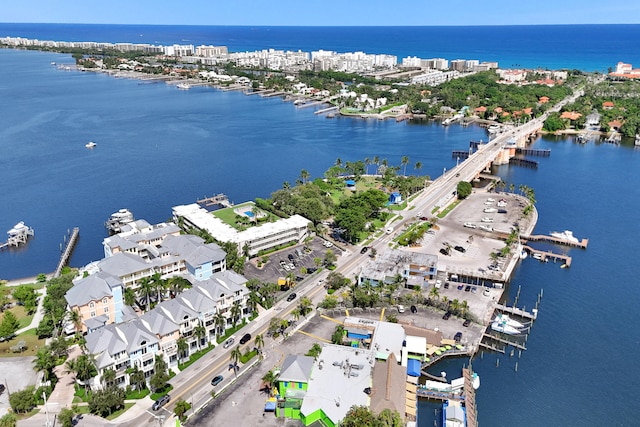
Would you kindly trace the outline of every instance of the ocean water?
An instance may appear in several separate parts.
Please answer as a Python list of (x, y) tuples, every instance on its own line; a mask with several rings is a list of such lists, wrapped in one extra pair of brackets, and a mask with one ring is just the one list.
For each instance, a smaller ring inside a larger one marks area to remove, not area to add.
[[(379, 156), (396, 165), (404, 154), (424, 164), (422, 172), (435, 175), (455, 164), (450, 150), (467, 148), (469, 140), (487, 137), (482, 129), (370, 120), (328, 119), (281, 101), (197, 87), (185, 92), (163, 84), (142, 84), (133, 80), (118, 80), (99, 74), (60, 71), (49, 62), (73, 63), (69, 55), (0, 49), (0, 207), (0, 231), (22, 220), (36, 229), (36, 237), (22, 250), (0, 252), (0, 278), (16, 278), (54, 270), (60, 244), (69, 227), (80, 226), (82, 236), (70, 264), (78, 266), (101, 257), (104, 219), (123, 206), (151, 222), (169, 219), (171, 205), (191, 202), (202, 196), (225, 191), (234, 202), (266, 196), (285, 181), (294, 182), (302, 168), (317, 177), (339, 157), (344, 161)], [(637, 213), (640, 208), (640, 152), (629, 140), (618, 146), (600, 143), (576, 144), (572, 139), (538, 138), (535, 148), (551, 148), (550, 158), (539, 158), (538, 170), (501, 166), (494, 171), (507, 181), (535, 188), (539, 215), (536, 233), (570, 229), (578, 238), (590, 238), (588, 250), (554, 248), (574, 256), (570, 270), (528, 259), (519, 266), (508, 289), (509, 302), (521, 286), (520, 306), (532, 307), (540, 290), (545, 290), (538, 315), (521, 358), (485, 353), (472, 362), (482, 381), (476, 397), (482, 426), (637, 426), (634, 392), (640, 369), (636, 361), (640, 348), (635, 311), (640, 302), (636, 262)], [(610, 54), (630, 63), (640, 56), (636, 45), (625, 49), (602, 48), (588, 56), (596, 62)], [(38, 38), (65, 39), (75, 30), (63, 25), (57, 35), (46, 25)], [(436, 368), (455, 378), (462, 362), (454, 360)], [(433, 408), (421, 409), (420, 426), (432, 426)], [(118, 37), (119, 27), (100, 29), (114, 41), (136, 41)], [(182, 28), (166, 27), (165, 40), (172, 40)], [(535, 45), (540, 27), (521, 46)], [(571, 52), (564, 60), (577, 62), (580, 52)], [(93, 151), (83, 147), (91, 139), (99, 144)], [(377, 44), (370, 41), (356, 50), (369, 50)], [(520, 57), (534, 54), (521, 47)], [(204, 43), (226, 44), (206, 37)], [(183, 37), (196, 39), (198, 31)], [(471, 49), (459, 56), (471, 57)], [(395, 41), (399, 51), (405, 44)]]
[(168, 26), (55, 24), (22, 24), (0, 23), (0, 35), (46, 40), (149, 43), (167, 45), (177, 44), (210, 45), (227, 45), (231, 51), (250, 51), (272, 48), (276, 49), (312, 51), (321, 49), (342, 52), (363, 51), (369, 53), (383, 53), (397, 55), (399, 63), (406, 56), (426, 58), (440, 57), (447, 59), (477, 59), (481, 61), (496, 61), (504, 68), (522, 67), (558, 69), (563, 68), (605, 72), (620, 61), (640, 64), (640, 55), (637, 42), (640, 38), (640, 25), (590, 25), (490, 26), (386, 27), (304, 27), (224, 26)]

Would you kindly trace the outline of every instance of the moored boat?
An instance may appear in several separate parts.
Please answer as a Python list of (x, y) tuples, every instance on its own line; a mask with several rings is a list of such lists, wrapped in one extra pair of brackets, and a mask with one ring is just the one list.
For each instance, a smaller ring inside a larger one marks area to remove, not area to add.
[(132, 213), (127, 209), (121, 209), (117, 212), (113, 213), (105, 223), (105, 225), (110, 232), (115, 234), (120, 232), (122, 226), (135, 220)]
[(551, 232), (550, 234), (551, 236), (568, 242), (575, 243), (579, 243), (579, 240), (575, 237), (573, 235), (572, 231), (568, 230), (564, 230), (563, 232)]
[(511, 335), (516, 335), (520, 333), (521, 332), (517, 329), (505, 323), (495, 322), (494, 321), (491, 325), (491, 329), (495, 331), (500, 332)]

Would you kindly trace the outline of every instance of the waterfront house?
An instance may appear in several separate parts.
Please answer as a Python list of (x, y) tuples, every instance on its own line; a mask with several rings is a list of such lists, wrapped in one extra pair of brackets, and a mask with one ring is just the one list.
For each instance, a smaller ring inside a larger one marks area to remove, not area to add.
[(585, 121), (585, 128), (590, 129), (598, 129), (600, 126), (600, 115), (595, 109), (594, 111), (587, 115)]
[(123, 295), (124, 285), (118, 278), (103, 272), (98, 273), (78, 280), (74, 285), (65, 295), (69, 308), (77, 312), (79, 316), (80, 321), (78, 325), (70, 325), (69, 332), (73, 332), (73, 326), (79, 327), (81, 332), (86, 333), (108, 324), (119, 322), (123, 321)]

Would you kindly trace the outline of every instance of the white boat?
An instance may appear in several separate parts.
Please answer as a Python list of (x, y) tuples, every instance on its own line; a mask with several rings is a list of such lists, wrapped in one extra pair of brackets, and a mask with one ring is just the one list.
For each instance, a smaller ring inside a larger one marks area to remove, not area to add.
[(96, 145), (97, 147), (97, 143), (96, 143), (92, 141), (91, 141), (86, 144), (85, 143), (85, 147), (91, 149), (95, 147)]
[(634, 145), (636, 146), (640, 146), (640, 134), (636, 134), (635, 136), (635, 140)]
[(510, 318), (509, 315), (503, 313), (499, 313), (494, 320), (500, 323), (504, 323), (512, 327), (517, 328), (519, 329), (524, 327), (524, 324), (521, 323), (515, 320)]
[(189, 84), (185, 83), (178, 83), (176, 86), (177, 88), (182, 90), (186, 90), (190, 89), (191, 86)]
[(28, 234), (33, 234), (32, 230), (21, 221), (14, 226), (14, 227), (7, 231), (8, 236), (11, 237)]
[(523, 249), (522, 251), (521, 249), (520, 255), (520, 259), (525, 259), (529, 256), (528, 255), (527, 251)]
[(542, 254), (540, 253), (535, 253), (531, 256), (535, 259), (540, 260), (542, 259)]
[(575, 237), (573, 235), (572, 231), (568, 230), (564, 230), (563, 232), (552, 232), (549, 234), (553, 237), (564, 240), (568, 242), (575, 243), (579, 243), (579, 240)]
[(490, 134), (494, 134), (499, 132), (501, 130), (501, 126), (497, 125), (492, 125), (487, 129)]
[(127, 209), (121, 209), (117, 212), (113, 213), (105, 223), (105, 225), (109, 230), (111, 232), (115, 233), (119, 233), (121, 229), (122, 225), (129, 223), (134, 221), (134, 217), (132, 213)]
[(493, 322), (491, 325), (491, 329), (496, 331), (499, 332), (511, 335), (516, 335), (520, 333), (521, 332), (517, 329), (504, 323), (497, 322)]

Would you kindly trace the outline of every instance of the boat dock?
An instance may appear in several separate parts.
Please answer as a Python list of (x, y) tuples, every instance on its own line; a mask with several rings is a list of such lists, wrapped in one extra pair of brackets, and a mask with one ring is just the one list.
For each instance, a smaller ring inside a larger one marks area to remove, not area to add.
[(464, 388), (464, 403), (466, 410), (466, 427), (477, 427), (477, 409), (475, 399), (475, 389), (473, 386), (473, 372), (470, 364), (469, 368), (463, 368)]
[(221, 208), (225, 208), (233, 206), (233, 203), (231, 203), (226, 195), (222, 193), (216, 195), (211, 197), (204, 196), (203, 198), (196, 201), (198, 204), (206, 208), (212, 207)]
[(565, 239), (555, 237), (551, 236), (541, 235), (521, 235), (520, 238), (525, 241), (541, 241), (558, 244), (584, 249), (588, 248), (587, 247), (589, 239), (585, 238), (579, 241), (572, 241)]
[(542, 251), (534, 249), (526, 245), (524, 245), (521, 247), (534, 257), (533, 258), (541, 261), (542, 262), (548, 262), (549, 259), (551, 259), (555, 262), (559, 260), (564, 262), (567, 268), (571, 266), (572, 261), (572, 257), (567, 255), (554, 253), (549, 251)]
[[(485, 332), (483, 335), (483, 338), (487, 338), (493, 340), (494, 340), (503, 344), (512, 346), (520, 350), (526, 350), (525, 346), (514, 341), (507, 340), (493, 334)], [(501, 352), (504, 353), (504, 350)]]
[(332, 106), (327, 108), (326, 108), (315, 111), (314, 114), (317, 114), (315, 115), (331, 112), (340, 110), (338, 106)]
[(524, 310), (517, 307), (513, 307), (507, 306), (500, 304), (496, 304), (495, 309), (500, 311), (506, 313), (512, 314), (520, 317), (526, 319), (533, 321), (537, 319), (537, 310), (533, 311), (530, 313)]
[(72, 232), (68, 240), (57, 267), (53, 276), (55, 278), (59, 277), (63, 268), (67, 265), (73, 251), (77, 242), (79, 235), (79, 227), (74, 227)]
[(470, 356), (470, 349), (451, 349), (433, 357), (430, 357), (428, 361), (421, 363), (421, 370), (424, 376), (431, 376), (424, 373), (427, 368), (447, 357), (451, 357)]
[(34, 232), (33, 228), (27, 226), (22, 222), (20, 222), (7, 232), (8, 238), (5, 243), (0, 244), (0, 251), (10, 247), (18, 247), (23, 244), (26, 244), (30, 237), (34, 236)]

